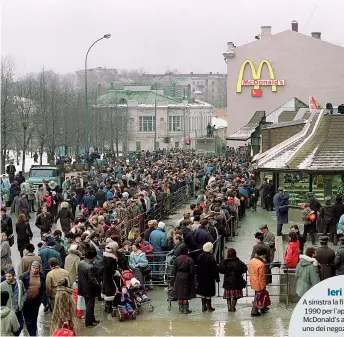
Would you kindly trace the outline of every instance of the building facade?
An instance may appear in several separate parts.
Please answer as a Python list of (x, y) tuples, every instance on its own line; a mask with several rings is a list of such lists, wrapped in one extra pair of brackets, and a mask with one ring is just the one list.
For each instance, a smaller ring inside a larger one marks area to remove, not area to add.
[(328, 102), (336, 106), (344, 103), (344, 48), (321, 40), (321, 33), (312, 33), (312, 36), (307, 36), (298, 32), (297, 23), (293, 21), (292, 29), (275, 34), (271, 34), (271, 27), (267, 26), (262, 27), (261, 33), (254, 42), (238, 47), (231, 42), (228, 43), (228, 50), (223, 54), (227, 65), (227, 100), (228, 122), (227, 135), (229, 136), (244, 126), (256, 111), (263, 111), (270, 112), (294, 97), (298, 97), (302, 101), (307, 102), (309, 97), (313, 96), (324, 107)]
[[(100, 96), (97, 101), (97, 104), (93, 106), (93, 113), (107, 118), (107, 122), (109, 125), (109, 119), (114, 119), (113, 128), (109, 133), (116, 131), (116, 116), (119, 117), (119, 111), (125, 111), (128, 125), (123, 127), (128, 127), (128, 138), (121, 134), (119, 147), (120, 151), (126, 150), (131, 151), (153, 150), (156, 138), (156, 147), (161, 149), (166, 148), (193, 148), (195, 140), (194, 138), (206, 136), (206, 125), (211, 122), (213, 106), (200, 100), (196, 100), (189, 95), (185, 97), (181, 94), (177, 92), (175, 97), (165, 96), (163, 90), (152, 90), (151, 86), (143, 85), (128, 85), (121, 89), (110, 90), (108, 94)], [(111, 137), (107, 137), (107, 147), (112, 147), (109, 143)]]

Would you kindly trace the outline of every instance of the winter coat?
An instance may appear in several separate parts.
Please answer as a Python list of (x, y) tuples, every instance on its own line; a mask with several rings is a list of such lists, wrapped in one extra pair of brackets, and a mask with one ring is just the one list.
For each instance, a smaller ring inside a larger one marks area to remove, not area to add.
[(1, 306), (0, 312), (1, 322), (1, 336), (6, 336), (13, 335), (20, 330), (20, 326), (17, 318), (14, 312), (6, 306)]
[(59, 218), (60, 220), (61, 226), (63, 231), (65, 234), (69, 232), (71, 229), (71, 223), (74, 221), (74, 217), (70, 209), (66, 208), (61, 208), (58, 212), (55, 221), (56, 223)]
[(327, 202), (326, 203), (320, 210), (320, 215), (322, 223), (322, 226), (329, 226), (333, 224), (333, 206), (331, 203), (331, 201)]
[(147, 229), (146, 229), (144, 233), (144, 241), (145, 241), (149, 242), (149, 238), (151, 233), (156, 229), (152, 227), (151, 227)]
[(9, 241), (1, 241), (1, 270), (5, 270), (4, 269), (9, 267), (9, 265), (12, 265), (11, 252), (10, 246), (8, 242)]
[[(1, 283), (0, 286), (1, 291), (5, 291), (9, 293), (9, 299), (7, 303), (7, 307), (8, 307), (16, 312), (22, 311), (24, 303), (26, 299), (27, 294), (22, 281), (17, 279), (16, 278), (16, 283), (14, 292), (12, 289), (12, 286), (8, 284), (6, 280)], [(13, 296), (17, 296), (17, 301), (13, 300), (16, 298)]]
[(202, 249), (204, 244), (208, 242), (214, 242), (213, 238), (210, 233), (206, 228), (200, 226), (199, 228), (194, 231), (194, 236), (197, 249)]
[(19, 202), (19, 208), (20, 212), (24, 214), (28, 214), (29, 212), (29, 206), (27, 198), (24, 198), (22, 196)]
[(99, 189), (95, 195), (96, 200), (97, 202), (97, 206), (99, 207), (103, 207), (103, 205), (107, 199), (106, 197), (106, 193), (101, 189)]
[(185, 245), (187, 246), (190, 251), (193, 251), (197, 249), (196, 241), (194, 236), (194, 232), (186, 227), (184, 226), (182, 226), (181, 230), (182, 232)]
[(181, 255), (181, 251), (183, 248), (184, 247), (188, 247), (184, 244), (186, 243), (180, 242), (179, 244), (174, 246), (173, 250), (173, 254), (176, 258), (177, 257)]
[[(46, 284), (44, 275), (40, 272), (39, 274), (40, 278), (40, 287), (39, 296), (41, 303), (44, 303), (46, 292)], [(26, 291), (28, 290), (30, 282), (30, 271), (25, 271), (20, 277), (20, 279), (22, 282)]]
[(89, 261), (88, 259), (83, 259), (85, 260), (81, 261), (78, 267), (78, 295), (87, 298), (94, 298), (99, 295), (98, 294), (100, 287), (100, 286), (95, 276), (95, 272), (94, 267)]
[(8, 237), (13, 234), (13, 228), (12, 221), (11, 217), (10, 217), (6, 215), (6, 216), (1, 219), (1, 233), (5, 233), (7, 236)]
[(302, 297), (311, 287), (320, 282), (319, 272), (318, 267), (318, 263), (316, 259), (309, 257), (305, 255), (300, 255), (300, 260), (296, 268), (296, 281), (297, 279), (296, 288), (296, 292), (299, 297)]
[(35, 225), (40, 229), (42, 233), (47, 233), (50, 231), (53, 224), (54, 220), (53, 216), (48, 212), (44, 215), (43, 213), (39, 214), (36, 218)]
[(118, 270), (117, 257), (113, 253), (105, 252), (103, 254), (103, 267), (104, 265), (103, 274), (102, 297), (105, 301), (112, 301), (115, 299), (116, 287), (114, 283), (115, 279), (116, 280), (116, 284), (119, 284), (119, 277), (115, 276), (116, 271)]
[(217, 264), (213, 255), (209, 252), (204, 252), (200, 254), (197, 260), (197, 265), (196, 272), (198, 283), (197, 290), (197, 294), (206, 297), (210, 297), (215, 296), (216, 292), (216, 286), (215, 282), (219, 282), (220, 281), (218, 269)]
[(283, 193), (279, 192), (274, 196), (273, 201), (276, 212), (277, 222), (279, 224), (287, 224), (288, 222), (288, 212), (289, 194), (285, 192)]
[(167, 240), (167, 236), (164, 230), (163, 229), (158, 227), (158, 228), (151, 232), (149, 239), (149, 243), (153, 246), (153, 250), (155, 253), (159, 253), (167, 250), (168, 244)]
[(341, 216), (344, 214), (344, 204), (342, 203), (337, 203), (333, 205), (333, 221), (334, 225), (337, 225)]
[(22, 258), (18, 268), (18, 272), (17, 275), (19, 276), (28, 271), (31, 269), (32, 262), (37, 261), (41, 263), (41, 257), (36, 255), (33, 253), (27, 253), (27, 254), (22, 257), (24, 258)]
[(41, 257), (42, 261), (42, 271), (44, 271), (46, 273), (50, 271), (51, 269), (49, 265), (48, 260), (53, 257), (57, 258), (59, 262), (59, 265), (62, 266), (62, 260), (60, 254), (52, 247), (47, 247), (45, 248), (40, 250), (38, 254)]
[(172, 281), (174, 284), (174, 288), (177, 300), (190, 300), (193, 296), (193, 291), (195, 275), (195, 267), (194, 262), (189, 256), (185, 255), (181, 255), (176, 258), (174, 267), (172, 271)]
[(78, 270), (78, 266), (81, 260), (81, 253), (77, 250), (69, 250), (65, 260), (64, 268), (69, 274), (70, 279), (72, 285), (75, 281), (76, 282)]
[(299, 260), (300, 245), (299, 241), (295, 241), (297, 242), (289, 242), (287, 249), (286, 254), (284, 258), (284, 262), (287, 266), (289, 268), (296, 268), (297, 265)]
[(260, 291), (266, 289), (266, 267), (263, 260), (262, 259), (258, 257), (254, 257), (254, 258), (250, 260), (248, 266), (248, 270), (250, 278), (250, 284), (251, 288), (255, 291)]
[(335, 257), (335, 251), (327, 246), (322, 246), (316, 249), (316, 258), (318, 262), (320, 265), (320, 278), (322, 282), (323, 280), (331, 277), (334, 276), (334, 265), (333, 265)]
[(334, 262), (334, 269), (336, 270), (336, 274), (339, 275), (344, 275), (344, 245), (342, 245), (338, 247), (337, 250)]
[(13, 214), (17, 217), (19, 216), (20, 212), (20, 203), (22, 198), (17, 195), (17, 196), (14, 197), (11, 207), (11, 214)]
[(67, 287), (59, 286), (56, 293), (55, 300), (54, 308), (51, 321), (50, 332), (51, 337), (54, 334), (55, 330), (63, 326), (64, 322), (68, 322), (70, 329), (74, 332), (75, 336), (80, 336), (80, 321), (77, 317), (75, 313), (76, 313), (76, 308), (73, 295), (73, 290), (71, 287)]
[(266, 263), (268, 264), (272, 262), (270, 259), (271, 254), (270, 251), (270, 247), (264, 242), (258, 242), (257, 244), (253, 246), (253, 249), (251, 254), (251, 258), (252, 260), (255, 256), (258, 248), (262, 246), (266, 248), (267, 250), (267, 254), (265, 258)]
[(145, 254), (139, 250), (136, 253), (132, 252), (130, 253), (129, 262), (129, 267), (134, 270), (136, 269), (140, 269), (140, 267), (144, 267), (148, 266), (148, 261)]
[(233, 258), (227, 258), (222, 260), (218, 268), (220, 273), (224, 275), (223, 288), (229, 291), (232, 290), (241, 290), (246, 287), (245, 283), (246, 283), (245, 279), (243, 278), (243, 274), (247, 273), (247, 268), (246, 264), (241, 261), (238, 257)]
[(275, 250), (276, 252), (275, 243), (275, 236), (272, 232), (268, 231), (265, 234), (264, 232), (264, 237), (263, 242), (268, 246), (269, 246), (270, 251), (269, 258), (270, 263), (272, 263), (274, 260)]
[(25, 246), (29, 243), (33, 236), (29, 222), (25, 222), (21, 224), (18, 224), (17, 222), (16, 226), (17, 240), (18, 250), (20, 251), (24, 250)]
[(59, 267), (54, 267), (52, 270), (47, 273), (46, 280), (46, 295), (48, 296), (55, 297), (57, 290), (59, 282), (64, 279), (67, 278), (68, 282), (68, 286), (70, 287), (72, 286), (71, 281), (69, 277), (68, 271)]
[(83, 198), (83, 203), (87, 209), (92, 210), (94, 209), (96, 205), (96, 201), (94, 196), (92, 195), (88, 195)]

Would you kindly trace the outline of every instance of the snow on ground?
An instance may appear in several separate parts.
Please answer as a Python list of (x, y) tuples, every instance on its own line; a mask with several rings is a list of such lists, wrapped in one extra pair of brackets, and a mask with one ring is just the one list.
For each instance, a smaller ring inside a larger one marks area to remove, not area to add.
[[(14, 165), (16, 166), (16, 172), (21, 171), (22, 169), (22, 155), (20, 156), (19, 161), (19, 165), (15, 165), (17, 164), (16, 159), (16, 154), (15, 152), (10, 150), (9, 153), (9, 155), (10, 159), (14, 161)], [(38, 158), (38, 163), (34, 163), (34, 159), (30, 157), (32, 156), (30, 155), (26, 155), (25, 162), (25, 168), (24, 172), (27, 173), (28, 173), (32, 165), (37, 165), (39, 164), (39, 160)], [(48, 164), (47, 159), (47, 154), (45, 153), (43, 153), (43, 161), (42, 163), (43, 165)], [(7, 163), (6, 166), (8, 165)]]
[(220, 117), (216, 116), (215, 116), (213, 117), (212, 118), (212, 125), (214, 125), (217, 127), (215, 128), (223, 127), (227, 127), (227, 121)]

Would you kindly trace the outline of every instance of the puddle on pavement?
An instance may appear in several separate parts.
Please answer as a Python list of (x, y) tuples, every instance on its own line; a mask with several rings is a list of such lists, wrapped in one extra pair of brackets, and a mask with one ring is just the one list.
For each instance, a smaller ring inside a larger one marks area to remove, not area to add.
[[(193, 299), (190, 303), (190, 308), (194, 311), (188, 315), (178, 314), (178, 302), (172, 302), (171, 312), (167, 310), (168, 306), (165, 289), (161, 287), (150, 292), (151, 303), (154, 307), (154, 311), (149, 313), (148, 306), (142, 306), (141, 311), (135, 320), (127, 320), (119, 323), (118, 317), (111, 317), (111, 315), (104, 312), (103, 302), (96, 302), (96, 318), (101, 320), (101, 324), (94, 328), (82, 328), (80, 333), (84, 336), (88, 335), (97, 336), (136, 336), (140, 335), (145, 336), (244, 336), (248, 337), (265, 336), (286, 337), (290, 318), (293, 307), (286, 308), (285, 305), (277, 302), (272, 304), (270, 312), (260, 317), (251, 318), (250, 314), (252, 298), (244, 298), (239, 301), (236, 313), (228, 313), (225, 300), (218, 298), (213, 298), (213, 306), (217, 309), (212, 313), (205, 313), (201, 312), (201, 304), (200, 299)], [(52, 314), (48, 313), (44, 314), (41, 306), (39, 322), (39, 335), (49, 335)], [(85, 322), (80, 320), (81, 325)]]

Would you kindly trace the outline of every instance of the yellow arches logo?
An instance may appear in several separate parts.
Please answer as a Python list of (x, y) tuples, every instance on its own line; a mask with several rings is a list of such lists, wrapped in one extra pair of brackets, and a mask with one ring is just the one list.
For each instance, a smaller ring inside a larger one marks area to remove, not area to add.
[[(277, 91), (277, 86), (284, 86), (285, 80), (279, 80), (275, 79), (273, 68), (268, 60), (262, 60), (259, 65), (257, 69), (251, 60), (245, 60), (242, 65), (238, 76), (236, 92), (241, 94), (242, 90), (242, 86), (254, 86), (253, 90), (260, 90), (260, 86), (271, 86), (272, 93)], [(247, 80), (243, 79), (244, 72), (247, 64), (250, 66), (252, 74), (252, 80)], [(261, 75), (262, 69), (265, 64), (268, 69), (270, 79), (268, 80), (261, 79)]]

